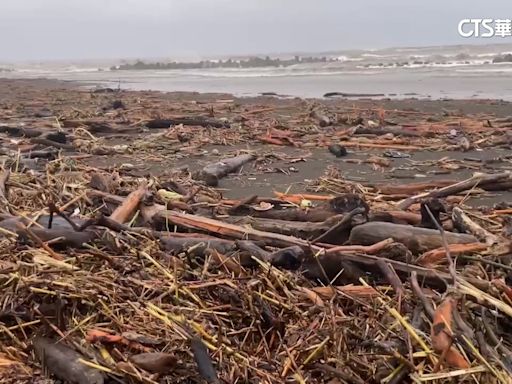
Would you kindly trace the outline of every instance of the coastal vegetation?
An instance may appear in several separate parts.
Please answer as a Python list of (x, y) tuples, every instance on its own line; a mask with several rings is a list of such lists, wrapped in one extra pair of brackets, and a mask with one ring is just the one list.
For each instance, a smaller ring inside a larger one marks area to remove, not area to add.
[(295, 56), (289, 59), (273, 58), (268, 56), (264, 57), (259, 57), (255, 56), (245, 59), (234, 59), (230, 58), (225, 60), (204, 60), (196, 62), (179, 62), (175, 61), (169, 62), (147, 62), (139, 60), (133, 63), (125, 63), (111, 67), (111, 70), (155, 70), (178, 69), (232, 68), (247, 68), (270, 67), (285, 67), (298, 64), (311, 63), (322, 63), (338, 61), (338, 58), (317, 57), (311, 56), (307, 57)]

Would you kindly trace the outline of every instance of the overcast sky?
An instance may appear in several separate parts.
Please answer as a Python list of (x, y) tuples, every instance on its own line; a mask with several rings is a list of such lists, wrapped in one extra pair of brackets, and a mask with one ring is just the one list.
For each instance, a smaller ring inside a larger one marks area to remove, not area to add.
[[(103, 58), (183, 57), (194, 58), (216, 55), (308, 51), (321, 51), (343, 49), (450, 44), (464, 42), (457, 35), (457, 23), (464, 18), (512, 18), (512, 0), (272, 0), (0, 0), (0, 60), (98, 59)], [(504, 40), (512, 43), (512, 38)]]

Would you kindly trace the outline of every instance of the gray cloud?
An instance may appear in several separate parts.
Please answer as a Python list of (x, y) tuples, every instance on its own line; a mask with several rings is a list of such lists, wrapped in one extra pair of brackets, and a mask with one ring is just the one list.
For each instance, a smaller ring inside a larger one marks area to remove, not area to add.
[(466, 42), (457, 36), (456, 26), (460, 19), (470, 17), (512, 18), (510, 0), (481, 1), (467, 0), (433, 0), (429, 1), (391, 0), (361, 0), (351, 1), (329, 0), (55, 0), (0, 0), (0, 60), (30, 60), (141, 57), (184, 57), (195, 58), (212, 55), (305, 51), (320, 51), (341, 49), (448, 44)]

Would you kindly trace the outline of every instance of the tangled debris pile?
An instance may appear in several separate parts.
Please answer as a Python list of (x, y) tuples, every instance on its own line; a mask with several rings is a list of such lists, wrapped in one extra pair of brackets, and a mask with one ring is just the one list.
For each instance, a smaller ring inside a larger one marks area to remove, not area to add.
[[(120, 382), (161, 383), (197, 382), (220, 383), (323, 382), (327, 383), (404, 382), (511, 382), (512, 364), (512, 292), (509, 206), (476, 210), (465, 204), (468, 196), (512, 187), (512, 174), (502, 168), (476, 174), (462, 181), (444, 179), (403, 185), (358, 183), (332, 171), (309, 185), (310, 192), (291, 194), (269, 190), (267, 197), (254, 195), (230, 200), (215, 188), (223, 177), (239, 170), (269, 166), (263, 154), (248, 150), (215, 159), (193, 173), (177, 167), (148, 175), (136, 166), (108, 168), (90, 154), (132, 154), (134, 161), (142, 162), (191, 153), (212, 142), (227, 145), (259, 138), (270, 145), (314, 146), (344, 145), (403, 151), (432, 147), (451, 136), (448, 122), (439, 123), (438, 136), (428, 137), (438, 123), (409, 130), (404, 123), (387, 130), (385, 112), (368, 110), (344, 116), (325, 115), (326, 106), (313, 106), (316, 112), (286, 117), (286, 125), (297, 124), (297, 129), (278, 128), (281, 123), (253, 116), (275, 111), (274, 107), (251, 109), (231, 102), (179, 103), (179, 109), (195, 108), (189, 116), (143, 116), (156, 96), (150, 93), (114, 93), (117, 108), (99, 108), (113, 98), (112, 94), (65, 90), (66, 102), (54, 91), (49, 113), (39, 110), (37, 117), (23, 102), (23, 91), (17, 93), (17, 104), (3, 103), (2, 117), (6, 122), (23, 121), (25, 126), (8, 124), (2, 127), (5, 159), (0, 179), (1, 220), (0, 290), (0, 382), (28, 383), (43, 377), (79, 384)], [(471, 146), (507, 144), (507, 121), (460, 118), (458, 122)], [(162, 130), (145, 143), (132, 139), (126, 144), (113, 144), (120, 131), (132, 133), (142, 128)], [(417, 113), (397, 113), (417, 123), (430, 117)], [(388, 137), (376, 139), (358, 138), (358, 132), (368, 134)], [(373, 124), (366, 114), (378, 116)], [(207, 107), (210, 115), (197, 113)], [(225, 112), (221, 119), (216, 108)]]

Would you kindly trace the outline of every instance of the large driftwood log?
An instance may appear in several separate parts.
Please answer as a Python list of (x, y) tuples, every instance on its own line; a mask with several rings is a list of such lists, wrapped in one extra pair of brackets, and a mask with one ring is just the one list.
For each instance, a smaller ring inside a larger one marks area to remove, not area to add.
[[(49, 216), (40, 216), (35, 222), (36, 224), (30, 227), (31, 232), (38, 237), (41, 241), (46, 242), (50, 241), (55, 245), (79, 247), (84, 243), (91, 241), (99, 235), (91, 230), (77, 231), (67, 222), (63, 218), (57, 217), (53, 218), (52, 223), (52, 228), (48, 228), (49, 221)], [(28, 236), (24, 228), (30, 224), (31, 220), (26, 218), (16, 217), (13, 216), (0, 222), (0, 228), (19, 235), (22, 239), (27, 240)], [(84, 220), (76, 219), (78, 225), (83, 224)], [(23, 226), (20, 228), (20, 223)]]
[[(238, 216), (222, 218), (222, 221), (233, 224), (242, 225), (248, 225), (255, 229), (263, 231), (283, 234), (309, 240), (318, 238), (327, 232), (343, 219), (343, 215), (335, 215), (322, 222), (308, 222), (292, 221), (258, 218), (243, 216)], [(347, 240), (351, 226), (349, 222), (344, 226), (339, 228), (335, 228), (331, 234), (330, 238), (334, 237)], [(340, 244), (345, 241), (339, 241)], [(341, 233), (345, 231), (347, 233)]]
[[(305, 275), (310, 278), (321, 280), (327, 283), (334, 279), (333, 284), (336, 285), (343, 282), (348, 277), (352, 277), (353, 271), (345, 278), (341, 272), (346, 270), (346, 263), (348, 262), (366, 271), (371, 270), (378, 274), (380, 273), (377, 264), (378, 260), (383, 260), (394, 268), (398, 274), (404, 281), (409, 278), (411, 272), (416, 272), (418, 277), (427, 285), (442, 288), (446, 288), (448, 282), (452, 280), (452, 276), (448, 273), (433, 269), (372, 255), (360, 254), (332, 253), (328, 253), (315, 257), (311, 257), (304, 261), (301, 268), (305, 271)], [(480, 289), (487, 291), (491, 287), (491, 283), (485, 280), (467, 277), (463, 278)], [(336, 277), (341, 276), (341, 279)]]
[(206, 166), (198, 173), (194, 177), (195, 179), (203, 181), (210, 186), (214, 186), (218, 185), (219, 180), (226, 176), (230, 173), (234, 172), (240, 168), (245, 164), (255, 159), (255, 156), (251, 154), (243, 154), (235, 157), (224, 159), (218, 162), (209, 164)]
[[(385, 222), (370, 222), (356, 227), (352, 229), (349, 240), (350, 244), (370, 245), (389, 238), (393, 238), (397, 242), (404, 244), (410, 251), (416, 254), (443, 246), (442, 236), (438, 230), (415, 227), (408, 225), (397, 224)], [(461, 244), (478, 242), (474, 236), (449, 232), (445, 232), (445, 234), (448, 244)]]
[(146, 127), (151, 129), (168, 128), (174, 125), (180, 125), (178, 124), (197, 126), (207, 127), (224, 128), (229, 128), (230, 126), (229, 122), (198, 116), (199, 117), (188, 117), (165, 119), (157, 119), (151, 120), (146, 123)]
[(508, 172), (502, 172), (504, 173), (492, 174), (477, 174), (470, 178), (455, 184), (451, 185), (425, 193), (410, 197), (402, 201), (398, 205), (399, 208), (404, 210), (413, 204), (422, 200), (422, 199), (434, 197), (439, 198), (455, 194), (474, 188), (488, 184), (493, 184), (511, 179), (512, 173)]

